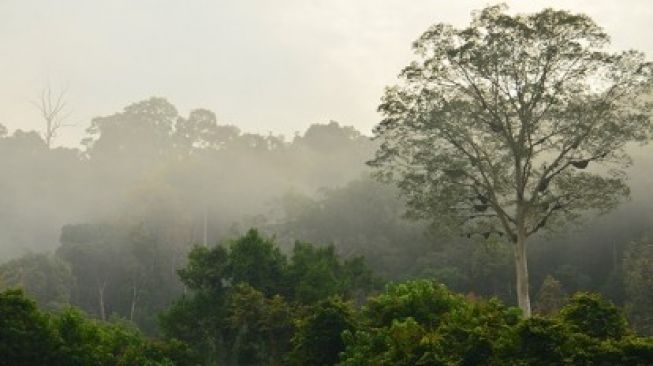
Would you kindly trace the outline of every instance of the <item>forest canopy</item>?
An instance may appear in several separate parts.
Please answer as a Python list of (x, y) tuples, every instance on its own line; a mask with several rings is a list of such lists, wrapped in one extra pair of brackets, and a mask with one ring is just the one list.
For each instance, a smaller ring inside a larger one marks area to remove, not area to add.
[[(653, 197), (650, 193), (652, 157), (648, 140), (652, 137), (651, 106), (653, 67), (642, 52), (615, 50), (606, 31), (586, 14), (550, 9), (518, 15), (499, 4), (474, 12), (467, 27), (434, 24), (413, 43), (415, 61), (403, 69), (396, 84), (387, 88), (379, 106), (381, 119), (372, 135), (341, 122), (322, 120), (291, 136), (249, 131), (223, 119), (227, 112), (204, 108), (182, 109), (160, 95), (138, 100), (78, 124), (85, 131), (78, 145), (59, 146), (70, 125), (66, 95), (46, 88), (35, 102), (42, 130), (0, 129), (0, 365), (144, 365), (149, 366), (336, 365), (653, 365)], [(252, 110), (266, 104), (254, 97), (247, 104)]]

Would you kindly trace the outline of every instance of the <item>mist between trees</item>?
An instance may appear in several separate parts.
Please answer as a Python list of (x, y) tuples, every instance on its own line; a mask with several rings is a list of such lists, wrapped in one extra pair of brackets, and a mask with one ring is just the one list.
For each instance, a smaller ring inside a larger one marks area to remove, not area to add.
[[(140, 349), (151, 353), (155, 364), (423, 364), (516, 365), (531, 364), (644, 364), (653, 357), (652, 339), (635, 335), (653, 335), (653, 238), (652, 147), (633, 144), (651, 138), (649, 110), (651, 67), (638, 52), (611, 54), (603, 49), (610, 39), (589, 17), (550, 10), (525, 16), (510, 16), (498, 5), (475, 13), (470, 28), (457, 29), (441, 24), (427, 30), (414, 46), (418, 59), (401, 72), (401, 84), (388, 88), (379, 109), (384, 117), (372, 138), (336, 122), (316, 124), (290, 138), (241, 132), (236, 126), (221, 123), (213, 111), (197, 108), (184, 117), (164, 98), (155, 97), (126, 106), (122, 111), (92, 119), (80, 149), (51, 146), (59, 131), (9, 131), (0, 125), (0, 187), (0, 291), (20, 286), (45, 314), (20, 291), (8, 290), (0, 294), (0, 308), (18, 317), (6, 320), (9, 331), (33, 323), (34, 335), (20, 340), (28, 343), (43, 338), (52, 348), (42, 356), (65, 364), (75, 339), (69, 328), (86, 330), (91, 346), (108, 357), (102, 364), (137, 362)], [(69, 304), (101, 321), (89, 320)], [(153, 344), (139, 332), (163, 341)]]
[[(105, 317), (121, 306), (120, 316), (134, 317), (130, 298), (166, 303), (183, 290), (174, 272), (183, 266), (192, 244), (214, 244), (242, 233), (252, 226), (276, 237), (283, 250), (290, 250), (295, 239), (324, 245), (331, 244), (344, 259), (363, 255), (371, 268), (383, 278), (393, 280), (422, 277), (439, 279), (456, 291), (481, 295), (494, 295), (514, 304), (514, 275), (509, 246), (500, 240), (439, 232), (426, 223), (404, 219), (405, 208), (395, 188), (372, 180), (364, 163), (371, 158), (378, 144), (356, 130), (334, 122), (316, 124), (290, 140), (279, 136), (242, 133), (235, 126), (219, 124), (215, 115), (207, 110), (194, 110), (187, 116), (179, 116), (172, 104), (159, 97), (132, 104), (112, 115), (93, 119), (82, 149), (48, 148), (36, 131), (3, 133), (0, 144), (4, 191), (9, 194), (2, 195), (0, 245), (3, 261), (0, 284), (5, 288), (21, 284), (37, 293), (42, 305), (57, 306), (71, 301), (99, 317), (97, 290), (106, 291)], [(653, 201), (647, 191), (653, 162), (646, 148), (633, 148), (635, 163), (629, 170), (632, 199), (610, 215), (586, 220), (585, 224), (542, 236), (530, 248), (534, 297), (547, 275), (555, 277), (564, 293), (586, 290), (600, 291), (621, 305), (630, 302), (623, 276), (635, 275), (624, 270), (624, 261), (634, 241), (642, 239), (650, 226)], [(160, 300), (146, 300), (130, 285), (111, 277), (125, 274), (126, 269), (153, 260), (162, 268), (149, 268), (164, 276), (168, 294)], [(155, 329), (154, 314), (150, 314), (149, 329)], [(113, 305), (117, 298), (126, 305)]]

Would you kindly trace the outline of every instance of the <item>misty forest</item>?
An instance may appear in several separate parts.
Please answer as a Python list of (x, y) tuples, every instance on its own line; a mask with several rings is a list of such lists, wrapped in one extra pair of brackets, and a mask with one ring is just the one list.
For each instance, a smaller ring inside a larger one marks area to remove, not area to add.
[(376, 124), (371, 133), (339, 121), (318, 121), (291, 136), (247, 131), (235, 121), (223, 121), (219, 112), (199, 106), (184, 113), (166, 96), (146, 97), (80, 123), (85, 135), (77, 144), (62, 143), (70, 132), (70, 102), (64, 89), (48, 84), (31, 103), (39, 128), (0, 127), (0, 365), (407, 365), (653, 365), (653, 149), (648, 143), (653, 136), (653, 66), (642, 51), (617, 49), (600, 23), (584, 13), (548, 8), (522, 13), (500, 4), (476, 10), (460, 25), (437, 23), (417, 33), (398, 74), (366, 109), (378, 109)]

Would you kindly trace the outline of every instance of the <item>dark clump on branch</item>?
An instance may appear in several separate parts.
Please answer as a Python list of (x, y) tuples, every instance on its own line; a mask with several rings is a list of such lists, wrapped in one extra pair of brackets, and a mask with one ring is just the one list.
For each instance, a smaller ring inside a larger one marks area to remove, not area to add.
[(571, 165), (578, 169), (584, 169), (588, 166), (589, 162), (589, 160), (585, 159), (587, 160), (583, 160), (571, 161), (570, 163)]
[(488, 209), (488, 205), (486, 204), (474, 204), (473, 206), (476, 211), (483, 212), (487, 210)]
[(501, 133), (503, 130), (503, 128), (500, 123), (494, 122), (490, 122), (489, 125), (490, 129), (494, 132), (497, 133)]
[(547, 189), (549, 184), (549, 180), (547, 179), (543, 179), (539, 184), (537, 188), (539, 192), (543, 192)]
[(467, 238), (470, 239), (476, 234), (480, 235), (485, 239), (489, 239), (489, 238), (493, 233), (501, 237), (505, 234), (504, 233), (500, 231), (492, 230), (494, 231), (486, 231), (482, 232), (472, 233), (471, 232), (463, 234), (462, 236)]
[(448, 176), (452, 178), (459, 178), (463, 176), (464, 174), (463, 170), (461, 169), (446, 169), (442, 171)]

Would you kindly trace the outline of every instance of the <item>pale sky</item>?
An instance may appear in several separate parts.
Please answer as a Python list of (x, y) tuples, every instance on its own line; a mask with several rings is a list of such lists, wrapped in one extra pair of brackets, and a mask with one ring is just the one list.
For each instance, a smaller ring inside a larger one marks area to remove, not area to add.
[[(409, 45), (431, 24), (444, 22), (460, 26), (468, 23), (471, 11), (496, 2), (481, 0), (210, 0), (0, 0), (0, 123), (11, 129), (41, 129), (38, 114), (29, 103), (48, 82), (54, 87), (68, 86), (68, 103), (73, 111), (69, 119), (78, 125), (63, 131), (57, 143), (70, 146), (77, 145), (92, 117), (117, 112), (128, 104), (153, 96), (164, 96), (185, 115), (190, 109), (200, 107), (214, 110), (221, 123), (235, 124), (245, 131), (291, 135), (296, 131), (303, 131), (312, 123), (335, 120), (368, 133), (379, 120), (376, 110), (384, 86), (393, 83), (398, 72), (413, 57)], [(532, 12), (547, 6), (587, 13), (610, 34), (616, 49), (635, 48), (653, 56), (653, 0), (515, 0), (507, 2), (512, 12)]]

